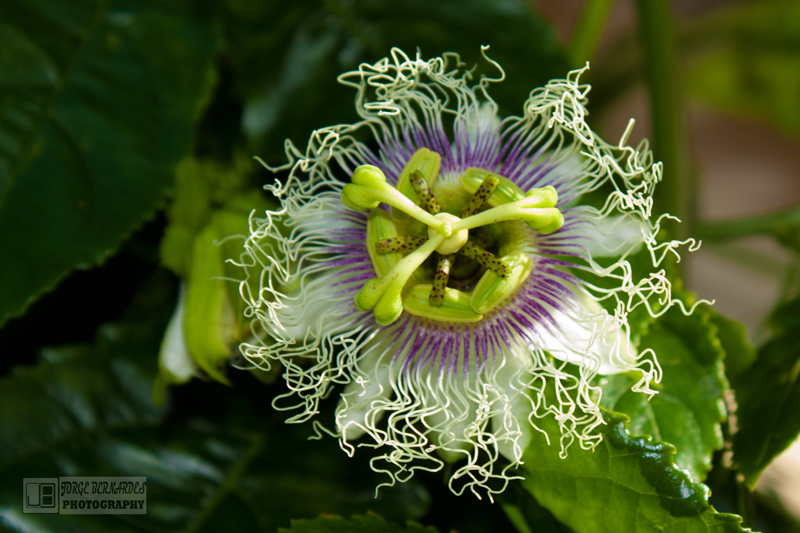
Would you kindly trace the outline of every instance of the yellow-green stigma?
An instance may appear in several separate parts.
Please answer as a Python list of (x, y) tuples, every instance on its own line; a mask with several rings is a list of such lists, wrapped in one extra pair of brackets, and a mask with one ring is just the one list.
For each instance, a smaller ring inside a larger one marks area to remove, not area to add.
[[(371, 210), (367, 223), (367, 246), (376, 276), (365, 284), (354, 298), (355, 307), (361, 311), (371, 310), (377, 323), (384, 326), (394, 323), (404, 312), (443, 322), (474, 322), (512, 296), (533, 271), (533, 260), (507, 240), (518, 231), (504, 231), (504, 224), (520, 220), (543, 235), (551, 233), (563, 227), (564, 217), (556, 206), (558, 196), (553, 186), (523, 192), (510, 180), (490, 171), (472, 167), (463, 172), (459, 182), (461, 192), (448, 194), (444, 206), (436, 199), (437, 183), (441, 162), (439, 154), (424, 148), (414, 153), (399, 175), (396, 188), (390, 185), (379, 168), (369, 165), (359, 166), (342, 192), (342, 202), (353, 209)], [(495, 251), (512, 250), (508, 255), (498, 256)], [(382, 203), (391, 207), (391, 213), (378, 206)], [(459, 286), (464, 291), (447, 285)]]

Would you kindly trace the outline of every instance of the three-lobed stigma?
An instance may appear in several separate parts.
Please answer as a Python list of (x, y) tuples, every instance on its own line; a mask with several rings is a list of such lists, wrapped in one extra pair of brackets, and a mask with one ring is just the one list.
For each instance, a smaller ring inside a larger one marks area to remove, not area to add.
[[(519, 238), (520, 233), (503, 231), (503, 223), (522, 221), (541, 234), (552, 234), (564, 225), (564, 217), (556, 206), (558, 197), (554, 188), (549, 186), (524, 192), (509, 179), (487, 170), (470, 167), (461, 176), (459, 182), (468, 199), (460, 206), (450, 206), (459, 216), (444, 210), (436, 197), (436, 182), (441, 165), (440, 155), (423, 147), (413, 154), (398, 177), (397, 188), (390, 185), (380, 169), (369, 164), (357, 168), (348, 184), (343, 188), (341, 198), (344, 205), (357, 210), (368, 210), (366, 245), (377, 277), (366, 282), (354, 299), (355, 307), (361, 311), (371, 310), (378, 325), (390, 325), (400, 317), (403, 311), (434, 320), (449, 322), (475, 322), (513, 295), (533, 271), (533, 260), (509, 239)], [(380, 207), (381, 202), (391, 207), (391, 214)], [(436, 258), (430, 265), (428, 259), (435, 254)], [(497, 251), (508, 252), (498, 258)]]

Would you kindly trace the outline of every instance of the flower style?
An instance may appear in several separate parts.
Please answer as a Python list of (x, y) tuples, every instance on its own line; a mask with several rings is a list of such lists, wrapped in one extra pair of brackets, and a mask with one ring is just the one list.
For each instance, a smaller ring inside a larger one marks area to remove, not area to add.
[(490, 495), (504, 489), (536, 427), (536, 419), (552, 415), (559, 423), (562, 456), (575, 439), (587, 450), (600, 441), (595, 428), (603, 423), (597, 375), (634, 371), (641, 377), (633, 389), (651, 396), (662, 372), (653, 353), (638, 353), (630, 341), (627, 313), (641, 305), (654, 316), (674, 304), (664, 270), (634, 281), (629, 255), (642, 251), (657, 265), (680, 245), (695, 241), (656, 243), (659, 222), (651, 223), (652, 195), (662, 172), (644, 142), (636, 149), (625, 146), (633, 121), (616, 147), (601, 140), (584, 122), (587, 86), (578, 83), (583, 68), (532, 92), (520, 117), (499, 118), (487, 88), (505, 77), (500, 66), (484, 56), (501, 74), (469, 85), (472, 76), (453, 54), (430, 60), (412, 59), (395, 48), (390, 57), (341, 76), (340, 82), (355, 88), (360, 122), (315, 130), (304, 152), (287, 140), (288, 163), (276, 170), (290, 171), (286, 183), (269, 187), (282, 205), (262, 218), (252, 217), (241, 263), (248, 277), (239, 285), (253, 323), (254, 339), (240, 348), (247, 361), (263, 369), (280, 362), (289, 391), (272, 402), (277, 410), (297, 410), (288, 422), (309, 421), (335, 386), (342, 386), (333, 429), (315, 426), (338, 437), (344, 450), (352, 455), (355, 445), (377, 449), (372, 467), (389, 475), (388, 485), (409, 479), (416, 469), (439, 470), (446, 461), (456, 461), (449, 487), (456, 493), (482, 488)]

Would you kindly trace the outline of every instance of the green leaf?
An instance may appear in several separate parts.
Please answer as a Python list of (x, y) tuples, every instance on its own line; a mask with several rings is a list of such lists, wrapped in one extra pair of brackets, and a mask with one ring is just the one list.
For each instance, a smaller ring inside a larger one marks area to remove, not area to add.
[(336, 516), (321, 516), (312, 520), (303, 520), (293, 521), (291, 528), (278, 530), (296, 533), (372, 533), (378, 531), (388, 533), (436, 533), (436, 529), (432, 527), (423, 527), (410, 521), (406, 526), (400, 526), (393, 524), (374, 514), (369, 514), (364, 516), (354, 516), (349, 520)]
[(22, 514), (19, 480), (25, 477), (92, 476), (141, 476), (141, 470), (131, 470), (124, 459), (124, 453), (136, 453), (136, 447), (130, 444), (145, 432), (151, 431), (167, 412), (153, 406), (150, 400), (150, 388), (156, 369), (155, 357), (169, 308), (161, 305), (170, 290), (161, 283), (156, 286), (157, 291), (143, 294), (121, 323), (104, 325), (99, 330), (95, 344), (44, 349), (41, 362), (32, 367), (17, 367), (12, 374), (0, 381), (0, 476), (0, 521), (11, 531), (130, 531), (129, 527), (114, 517), (95, 516), (81, 520), (64, 520), (55, 515)]
[(773, 459), (797, 439), (800, 431), (800, 338), (797, 334), (800, 323), (800, 297), (781, 305), (770, 319), (776, 334), (759, 350), (757, 363), (745, 374), (736, 379), (733, 384), (737, 406), (737, 421), (738, 431), (733, 438), (734, 462), (750, 488), (754, 487), (761, 473)]
[(188, 350), (195, 362), (210, 376), (222, 383), (230, 384), (229, 380), (221, 373), (218, 367), (229, 360), (237, 338), (238, 326), (238, 316), (234, 316), (226, 287), (227, 282), (223, 278), (223, 259), (216, 243), (222, 236), (218, 233), (216, 224), (212, 221), (193, 240), (191, 267), (187, 279), (187, 288), (183, 330)]
[(769, 324), (771, 328), (776, 336), (787, 336), (794, 331), (800, 324), (800, 296), (793, 299), (780, 305), (769, 318)]
[(171, 185), (176, 163), (191, 150), (194, 122), (209, 95), (213, 80), (212, 61), (217, 41), (215, 28), (187, 1), (11, 0), (0, 3), (0, 232), (0, 247), (5, 253), (0, 266), (0, 322), (23, 311), (33, 299), (56, 284), (70, 269), (90, 267), (111, 254), (123, 239), (154, 211)]
[[(487, 0), (448, 0), (433, 2), (422, 0), (358, 0), (351, 2), (317, 2), (309, 0), (279, 3), (255, 3), (242, 0), (227, 0), (226, 31), (230, 39), (236, 91), (246, 102), (243, 119), (245, 131), (267, 161), (283, 161), (283, 142), (286, 137), (303, 146), (311, 132), (318, 128), (357, 119), (354, 108), (355, 91), (339, 84), (335, 79), (343, 72), (357, 69), (361, 62), (374, 62), (389, 55), (392, 47), (398, 47), (412, 57), (419, 48), (423, 58), (430, 58), (448, 51), (457, 51), (468, 66), (479, 64), (475, 82), (481, 72), (496, 78), (498, 71), (482, 59), (479, 46), (490, 44), (489, 57), (499, 62), (507, 73), (506, 81), (491, 88), (491, 93), (506, 113), (519, 114), (530, 91), (555, 77), (565, 77), (569, 68), (552, 29), (525, 0), (507, 0), (500, 3)], [(265, 26), (275, 29), (269, 35), (262, 32)]]
[(564, 459), (559, 458), (558, 442), (560, 434), (557, 423), (549, 417), (537, 419), (537, 425), (548, 434), (554, 445), (550, 445), (541, 433), (533, 431), (533, 438), (524, 455), (525, 478), (521, 484), (559, 520), (577, 533), (630, 532), (634, 533), (743, 532), (737, 515), (717, 513), (707, 502), (708, 490), (704, 485), (693, 481), (689, 475), (674, 464), (674, 449), (670, 444), (658, 443), (644, 437), (632, 437), (626, 428), (627, 417), (618, 413), (604, 412), (606, 424), (598, 429), (604, 440), (592, 451), (573, 445)]
[(691, 92), (700, 99), (725, 110), (758, 117), (771, 123), (794, 135), (800, 133), (800, 74), (800, 40), (798, 30), (800, 26), (800, 4), (793, 0), (775, 0), (760, 2), (738, 4), (731, 8), (713, 14), (699, 26), (707, 41), (711, 39), (712, 51), (696, 62), (688, 73), (687, 80)]
[(572, 533), (565, 525), (557, 521), (553, 515), (539, 504), (518, 482), (511, 482), (504, 492), (496, 496), (505, 513), (519, 533)]
[[(384, 479), (370, 469), (367, 458), (349, 458), (331, 438), (321, 442), (308, 440), (314, 433), (309, 426), (282, 426), (282, 417), (268, 408), (268, 391), (244, 372), (239, 376), (249, 380), (235, 389), (199, 383), (179, 389), (173, 403), (178, 409), (156, 408), (150, 403), (151, 386), (156, 376), (159, 345), (175, 298), (174, 281), (161, 273), (119, 323), (103, 325), (94, 344), (47, 349), (37, 366), (19, 368), (0, 382), (0, 521), (10, 531), (94, 532), (113, 531), (211, 531), (232, 530), (273, 532), (279, 527), (288, 527), (292, 518), (313, 518), (321, 513), (362, 514), (372, 509), (397, 522), (419, 517), (427, 510), (427, 492), (414, 481), (383, 490), (375, 499), (375, 487)], [(143, 476), (147, 477), (148, 514), (123, 516), (21, 514), (21, 478), (56, 476)]]
[(722, 362), (725, 354), (717, 336), (717, 330), (712, 321), (712, 313), (706, 306), (697, 308), (691, 316), (685, 316), (675, 307), (649, 327), (649, 331), (641, 340), (639, 350), (653, 349), (664, 373), (657, 395), (648, 401), (647, 397), (629, 389), (638, 380), (637, 376), (624, 374), (611, 376), (601, 380), (604, 395), (601, 406), (625, 414), (631, 418), (628, 429), (634, 436), (651, 435), (658, 441), (672, 443), (677, 449), (675, 460), (678, 466), (689, 471), (695, 480), (703, 480), (710, 469), (713, 453), (724, 445), (720, 423), (727, 419), (723, 397), (728, 387)]
[(745, 326), (741, 323), (726, 317), (718, 313), (711, 308), (709, 318), (711, 322), (717, 329), (717, 336), (725, 353), (725, 373), (729, 380), (735, 379), (751, 367), (758, 357), (756, 351), (747, 338), (747, 332)]

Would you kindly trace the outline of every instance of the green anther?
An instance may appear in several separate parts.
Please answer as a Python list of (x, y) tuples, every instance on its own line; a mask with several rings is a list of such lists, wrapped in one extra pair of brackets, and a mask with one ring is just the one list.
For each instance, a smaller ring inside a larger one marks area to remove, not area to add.
[[(419, 171), (429, 186), (431, 186), (438, 175), (441, 164), (441, 157), (438, 153), (433, 152), (426, 148), (420, 148), (413, 154), (405, 165), (398, 178), (396, 186), (397, 190), (411, 200), (415, 204), (420, 200), (410, 181), (410, 176), (412, 172)], [(393, 209), (393, 215), (397, 217), (401, 214)]]
[(489, 174), (482, 182), (478, 189), (473, 193), (467, 206), (462, 212), (460, 216), (462, 219), (478, 213), (480, 209), (494, 193), (500, 182), (500, 178), (493, 174)]
[(550, 186), (548, 186), (541, 188), (535, 188), (528, 191), (525, 195), (526, 202), (529, 207), (546, 208), (554, 208), (558, 201), (558, 194), (554, 187)]
[(564, 218), (560, 211), (556, 208), (547, 208), (545, 209), (536, 209), (537, 212), (533, 214), (528, 214), (523, 218), (529, 227), (536, 230), (543, 235), (548, 235), (560, 229), (564, 223)]
[(357, 168), (351, 178), (352, 183), (345, 186), (342, 192), (342, 200), (344, 204), (353, 209), (358, 210), (363, 210), (374, 209), (381, 201), (375, 197), (374, 191), (382, 191), (389, 187), (384, 174), (380, 169), (371, 165), (362, 165)]
[(378, 277), (385, 275), (396, 264), (401, 260), (403, 256), (399, 251), (391, 252), (384, 252), (380, 250), (379, 242), (389, 239), (394, 239), (399, 238), (395, 224), (390, 215), (382, 209), (373, 209), (370, 213), (367, 222), (367, 230), (366, 241), (368, 244), (367, 249), (375, 272)]
[(514, 253), (501, 258), (511, 269), (511, 274), (504, 278), (498, 277), (494, 272), (487, 270), (474, 288), (470, 301), (470, 306), (475, 313), (484, 314), (495, 308), (517, 291), (517, 290), (528, 277), (533, 269), (533, 261), (525, 253)]
[(433, 289), (431, 284), (419, 284), (407, 293), (403, 301), (403, 306), (406, 311), (411, 314), (435, 320), (451, 322), (478, 322), (483, 316), (475, 312), (470, 305), (470, 296), (463, 292), (450, 288), (445, 289), (442, 305), (438, 307), (432, 306), (429, 300), (429, 295)]
[[(551, 186), (537, 189), (532, 189), (525, 194), (525, 199), (529, 206), (535, 206), (538, 208), (557, 210), (555, 207), (558, 199), (557, 191)], [(543, 227), (536, 221), (526, 219), (525, 221), (528, 226), (538, 231), (542, 234), (549, 234), (555, 232), (563, 226), (564, 220), (559, 211), (560, 222), (556, 219), (548, 226)]]
[[(526, 193), (510, 180), (486, 170), (475, 167), (470, 167), (462, 175), (460, 179), (463, 188), (474, 195), (478, 191), (486, 178), (490, 176), (496, 176), (499, 181), (497, 188), (485, 202), (491, 206), (496, 207), (524, 200), (528, 208), (554, 208), (558, 201), (558, 192), (551, 186), (540, 188), (532, 189)], [(547, 227), (545, 232), (540, 229), (540, 224), (526, 220), (530, 227), (544, 234), (551, 233), (560, 229), (561, 225), (553, 224), (553, 228)]]
[[(520, 252), (519, 242), (527, 233), (523, 226), (498, 223), (519, 220), (545, 235), (563, 227), (564, 218), (557, 206), (558, 195), (553, 187), (534, 189), (525, 193), (509, 180), (488, 171), (470, 167), (461, 178), (461, 185), (444, 184), (443, 204), (439, 204), (430, 188), (440, 168), (440, 155), (422, 148), (412, 156), (399, 178), (398, 188), (391, 187), (381, 169), (370, 165), (359, 166), (342, 192), (342, 203), (358, 210), (371, 210), (367, 222), (366, 245), (376, 276), (363, 285), (354, 299), (354, 306), (361, 311), (372, 311), (376, 324), (387, 326), (395, 322), (405, 310), (412, 314), (443, 322), (476, 322), (516, 292), (531, 273), (534, 261), (526, 254)], [(399, 218), (383, 209), (376, 209), (382, 202), (414, 219)], [(435, 251), (440, 254), (435, 272), (424, 262)], [(452, 278), (456, 286), (474, 287), (471, 295), (447, 286)], [(508, 254), (500, 258), (489, 252), (487, 248)], [(474, 286), (481, 265), (486, 270)], [(417, 284), (423, 280), (431, 280), (432, 284)], [(461, 217), (450, 214), (461, 210)], [(475, 230), (471, 241), (469, 230)]]
[(351, 178), (351, 182), (356, 185), (366, 186), (371, 188), (380, 189), (387, 185), (387, 181), (385, 175), (379, 168), (372, 165), (362, 165), (357, 167)]
[(493, 272), (499, 277), (504, 278), (508, 276), (511, 272), (510, 267), (502, 260), (490, 252), (484, 249), (469, 240), (461, 249), (459, 253), (464, 255), (475, 261)]
[(429, 296), (429, 302), (432, 307), (441, 307), (443, 304), (449, 278), (450, 268), (452, 264), (452, 260), (450, 257), (440, 255), (431, 290)]
[(382, 202), (411, 216), (429, 226), (437, 229), (443, 226), (444, 221), (437, 219), (432, 215), (419, 207), (387, 182), (382, 171), (376, 167), (369, 165), (358, 166), (351, 179), (353, 182), (344, 186), (341, 195), (342, 202), (347, 206), (356, 210), (368, 210), (376, 208)]
[(374, 209), (380, 204), (380, 200), (375, 197), (373, 189), (366, 187), (350, 184), (346, 184), (343, 189), (341, 196), (341, 200), (343, 204), (351, 209), (358, 211), (364, 211)]
[(394, 252), (408, 252), (416, 249), (427, 241), (427, 238), (420, 236), (404, 236), (400, 237), (392, 237), (377, 241), (376, 246), (377, 252), (383, 254)]
[(563, 226), (564, 219), (558, 208), (551, 207), (547, 208), (540, 208), (540, 199), (537, 195), (533, 194), (515, 202), (499, 206), (460, 220), (451, 225), (451, 231), (456, 232), (506, 221), (519, 220), (526, 222), (528, 226), (540, 232), (545, 231), (551, 233)]
[(360, 311), (366, 311), (372, 309), (375, 320), (379, 325), (385, 326), (391, 324), (399, 318), (403, 310), (402, 290), (414, 272), (441, 243), (445, 237), (441, 235), (436, 235), (394, 265), (389, 272), (379, 278), (374, 278), (366, 282), (354, 299), (354, 306)]
[(420, 171), (415, 170), (410, 173), (409, 181), (420, 200), (420, 206), (428, 212), (434, 215), (442, 211), (438, 202), (428, 186), (428, 184)]
[(493, 193), (484, 201), (493, 207), (517, 201), (523, 198), (525, 194), (517, 185), (507, 178), (483, 169), (475, 167), (470, 167), (461, 175), (460, 180), (463, 188), (473, 195), (478, 191), (486, 178), (492, 176), (497, 177), (498, 183)]

